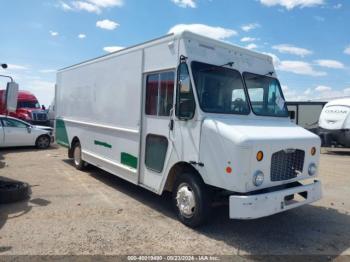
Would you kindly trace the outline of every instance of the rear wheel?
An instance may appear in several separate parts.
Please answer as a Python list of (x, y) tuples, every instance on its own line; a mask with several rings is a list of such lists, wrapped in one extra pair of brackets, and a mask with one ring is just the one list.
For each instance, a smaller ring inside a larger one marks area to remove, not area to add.
[(86, 166), (85, 160), (84, 162), (82, 159), (82, 152), (80, 142), (76, 142), (74, 145), (73, 152), (73, 158), (74, 166), (79, 170), (83, 170)]
[(189, 173), (182, 173), (176, 180), (173, 190), (173, 204), (179, 219), (185, 225), (193, 228), (201, 225), (206, 222), (209, 216), (211, 203), (209, 193), (207, 187), (198, 175)]
[(41, 135), (43, 136), (38, 137), (36, 141), (36, 147), (40, 149), (45, 149), (49, 147), (50, 145), (50, 137), (46, 135)]

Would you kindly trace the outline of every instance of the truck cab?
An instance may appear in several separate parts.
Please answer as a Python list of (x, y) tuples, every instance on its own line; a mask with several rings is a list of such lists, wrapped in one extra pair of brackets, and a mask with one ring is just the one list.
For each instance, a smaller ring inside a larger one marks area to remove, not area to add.
[[(23, 90), (18, 92), (17, 108), (16, 112), (11, 112), (7, 115), (17, 118), (35, 125), (48, 125), (49, 121), (47, 112), (41, 108), (37, 98), (31, 93)], [(0, 104), (0, 114), (7, 114), (5, 107), (4, 100), (5, 90), (0, 90)]]

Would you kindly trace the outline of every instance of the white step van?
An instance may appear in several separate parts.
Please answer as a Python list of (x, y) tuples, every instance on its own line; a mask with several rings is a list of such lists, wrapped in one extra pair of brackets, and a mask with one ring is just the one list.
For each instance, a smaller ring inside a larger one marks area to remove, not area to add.
[(57, 74), (55, 103), (56, 107), (56, 134), (58, 143), (68, 148), (69, 155), (78, 169), (83, 169), (87, 163), (98, 167), (126, 180), (159, 194), (168, 191), (172, 192), (174, 206), (181, 222), (192, 227), (202, 224), (209, 215), (212, 202), (223, 199), (229, 203), (229, 216), (233, 219), (253, 219), (270, 215), (319, 200), (321, 196), (321, 184), (316, 178), (319, 163), (320, 145), (319, 137), (296, 125), (290, 121), (279, 81), (277, 80), (271, 57), (186, 31), (179, 34), (172, 34), (104, 56), (62, 69)]

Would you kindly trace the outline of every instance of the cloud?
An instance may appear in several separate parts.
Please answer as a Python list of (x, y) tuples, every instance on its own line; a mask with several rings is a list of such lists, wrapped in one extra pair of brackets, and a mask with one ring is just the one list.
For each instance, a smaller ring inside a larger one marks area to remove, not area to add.
[(124, 3), (123, 0), (86, 0), (89, 2), (101, 8), (105, 8), (114, 7), (118, 6), (119, 7), (123, 6)]
[(345, 48), (344, 53), (350, 55), (350, 44), (349, 46)]
[(72, 4), (75, 10), (81, 10), (86, 11), (92, 13), (101, 13), (101, 9), (97, 6), (93, 4), (87, 2), (81, 1), (74, 1)]
[(45, 73), (43, 74), (50, 73), (54, 73), (58, 70), (52, 69), (42, 69), (38, 71), (41, 73)]
[(325, 60), (315, 60), (315, 63), (319, 66), (329, 68), (338, 69), (342, 69), (344, 68), (344, 64), (338, 61), (334, 60), (329, 60), (323, 59)]
[(247, 32), (260, 27), (260, 24), (256, 23), (250, 23), (252, 24), (248, 24), (241, 26), (241, 29), (246, 32)]
[(342, 6), (342, 4), (340, 3), (337, 4), (332, 7), (335, 9), (340, 9)]
[(333, 89), (331, 87), (327, 86), (319, 85), (321, 86), (317, 86), (315, 89), (315, 91), (320, 92), (325, 92), (330, 91)]
[(78, 36), (78, 38), (82, 39), (86, 38), (86, 35), (82, 33), (81, 32)]
[(244, 48), (246, 48), (252, 50), (252, 49), (256, 49), (257, 47), (257, 45), (253, 43), (249, 44)]
[(291, 54), (303, 57), (307, 55), (309, 55), (313, 53), (313, 52), (307, 49), (298, 47), (288, 44), (282, 44), (280, 45), (274, 45), (272, 48), (276, 50), (281, 53), (284, 53)]
[(316, 71), (312, 66), (312, 65), (306, 62), (302, 61), (290, 61), (286, 60), (284, 61), (280, 61), (279, 65), (276, 68), (281, 71), (290, 72), (296, 74), (302, 75), (317, 76), (324, 76), (328, 74), (326, 72)]
[(199, 34), (212, 38), (220, 40), (224, 40), (233, 36), (237, 35), (237, 33), (235, 30), (219, 27), (214, 27), (202, 24), (178, 24), (169, 29), (168, 33), (178, 33), (182, 32), (186, 30)]
[(195, 0), (171, 0), (173, 3), (180, 7), (185, 8), (189, 7), (192, 8), (196, 8), (196, 4)]
[(102, 29), (108, 30), (112, 30), (116, 29), (119, 25), (119, 24), (111, 20), (105, 19), (104, 20), (100, 20), (96, 22), (96, 26)]
[(54, 37), (59, 35), (59, 33), (55, 31), (49, 31), (50, 35)]
[(324, 76), (328, 74), (325, 72), (315, 70), (311, 64), (303, 61), (298, 61), (280, 60), (275, 54), (269, 53), (263, 53), (270, 56), (271, 56), (274, 64), (275, 69), (281, 71), (288, 72), (300, 75), (315, 76), (313, 77), (320, 76)]
[(70, 1), (69, 5), (67, 2), (60, 1), (59, 5), (62, 10), (67, 11), (86, 11), (91, 13), (95, 13), (99, 14), (100, 13), (106, 8), (110, 8), (118, 6), (119, 7), (123, 6), (123, 0), (90, 0), (80, 1), (74, 0), (76, 1)]
[(319, 100), (328, 101), (333, 99), (340, 98), (350, 95), (350, 88), (347, 88), (336, 90), (331, 87), (327, 86), (320, 85), (314, 88), (308, 88), (303, 91), (299, 89), (293, 88), (289, 88), (288, 86), (287, 90), (284, 90), (282, 85), (282, 87), (284, 95), (285, 96), (287, 101), (298, 101)]
[(116, 46), (106, 46), (108, 47), (104, 47), (103, 49), (105, 52), (109, 52), (109, 53), (118, 51), (123, 49), (126, 47)]
[(258, 40), (256, 38), (248, 37), (243, 37), (243, 39), (242, 37), (240, 41), (243, 42), (253, 42)]
[(62, 1), (60, 1), (59, 4), (61, 8), (65, 11), (70, 11), (74, 9), (69, 5), (66, 3)]
[(279, 5), (286, 8), (288, 10), (292, 10), (292, 9), (297, 7), (301, 8), (308, 7), (312, 7), (320, 5), (323, 5), (325, 2), (325, 0), (260, 0), (260, 3), (269, 7)]
[(25, 81), (20, 83), (20, 89), (22, 89), (22, 87), (31, 92), (38, 98), (39, 102), (39, 103), (44, 104), (47, 106), (51, 104), (51, 103), (54, 98), (54, 94), (55, 88), (54, 90), (55, 83), (50, 81), (39, 79), (41, 78), (37, 78), (35, 79), (29, 79)]
[(7, 70), (27, 70), (28, 68), (27, 66), (12, 64), (7, 64), (8, 66)]

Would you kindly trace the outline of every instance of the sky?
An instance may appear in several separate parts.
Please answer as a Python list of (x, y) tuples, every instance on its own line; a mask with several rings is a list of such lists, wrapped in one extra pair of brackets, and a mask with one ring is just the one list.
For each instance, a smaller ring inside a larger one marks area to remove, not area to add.
[[(177, 32), (186, 29), (253, 50), (271, 55), (287, 100), (299, 100), (326, 99), (350, 95), (350, 1), (346, 0), (41, 0), (30, 1), (20, 0), (1, 0), (0, 45), (0, 62), (9, 64), (9, 69), (0, 69), (0, 74), (12, 75), (21, 88), (33, 92), (38, 98), (40, 103), (48, 106), (53, 99), (56, 71), (61, 68), (164, 35), (170, 32)], [(6, 80), (0, 78), (0, 88), (5, 88)]]

